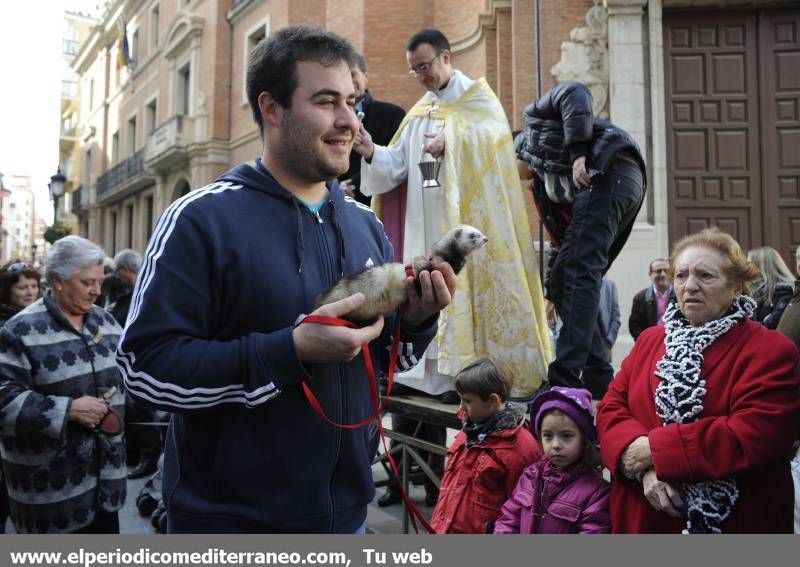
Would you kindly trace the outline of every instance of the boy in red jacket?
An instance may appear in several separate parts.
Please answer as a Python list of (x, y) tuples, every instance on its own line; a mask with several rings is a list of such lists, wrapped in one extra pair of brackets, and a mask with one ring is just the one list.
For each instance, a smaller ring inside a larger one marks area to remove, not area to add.
[(455, 387), (461, 399), (463, 427), (448, 451), (447, 462), (440, 488), (439, 498), (433, 513), (431, 524), (436, 533), (491, 533), (503, 503), (511, 495), (519, 477), (524, 468), (541, 457), (541, 449), (524, 424), (524, 409), (508, 404), (508, 400), (513, 384), (513, 378), (507, 368), (489, 359), (479, 359), (462, 369), (455, 379)]

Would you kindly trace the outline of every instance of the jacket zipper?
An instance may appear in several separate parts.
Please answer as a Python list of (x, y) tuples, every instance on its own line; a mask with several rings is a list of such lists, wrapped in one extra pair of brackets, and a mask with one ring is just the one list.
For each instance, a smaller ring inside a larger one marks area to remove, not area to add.
[[(317, 235), (327, 271), (326, 286), (330, 287), (334, 284), (338, 274), (335, 268), (337, 260), (329, 254), (328, 238), (322, 217), (318, 210), (311, 213), (317, 219)], [(339, 427), (335, 428), (335, 449), (332, 469), (329, 484), (330, 506), (331, 514), (329, 528), (329, 533), (335, 533), (336, 515), (336, 500), (334, 490), (336, 473), (341, 456), (342, 438), (342, 432)], [(336, 378), (334, 385), (334, 396), (339, 398), (339, 402), (336, 406), (336, 413), (333, 417), (334, 421), (339, 422), (343, 420), (344, 412), (344, 382), (340, 366), (335, 365)]]

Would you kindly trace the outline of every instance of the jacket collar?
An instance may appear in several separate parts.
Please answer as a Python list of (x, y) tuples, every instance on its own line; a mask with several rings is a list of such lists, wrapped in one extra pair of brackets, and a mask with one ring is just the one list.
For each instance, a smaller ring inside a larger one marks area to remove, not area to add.
[(43, 302), (49, 314), (64, 327), (65, 330), (80, 335), (85, 335), (89, 337), (94, 337), (98, 332), (102, 321), (94, 307), (85, 314), (84, 324), (82, 330), (76, 329), (69, 321), (53, 299), (52, 296), (52, 290), (48, 289), (43, 296)]

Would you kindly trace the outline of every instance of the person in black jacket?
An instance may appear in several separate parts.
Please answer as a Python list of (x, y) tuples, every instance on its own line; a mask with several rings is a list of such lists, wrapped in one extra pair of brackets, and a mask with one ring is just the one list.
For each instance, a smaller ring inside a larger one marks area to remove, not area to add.
[[(542, 219), (558, 251), (546, 283), (547, 297), (554, 303), (563, 323), (556, 345), (556, 357), (548, 369), (548, 384), (567, 387), (588, 387), (593, 393), (604, 391), (613, 377), (613, 367), (602, 359), (602, 340), (596, 326), (601, 280), (627, 239), (644, 198), (646, 183), (646, 166), (637, 145), (627, 132), (593, 114), (591, 93), (584, 84), (572, 82), (559, 84), (525, 109), (523, 137), (518, 147), (518, 157), (528, 164), (534, 197)], [(584, 384), (580, 376), (586, 367), (592, 367), (591, 377), (597, 384)]]
[(652, 285), (642, 290), (634, 296), (628, 324), (631, 336), (636, 340), (644, 330), (661, 322), (668, 303), (674, 296), (671, 283), (668, 275), (669, 265), (668, 261), (662, 258), (658, 258), (651, 261), (649, 265), (649, 274)]
[[(362, 123), (367, 132), (371, 135), (374, 142), (381, 145), (388, 145), (405, 116), (405, 111), (400, 107), (394, 104), (374, 99), (367, 88), (369, 79), (367, 63), (363, 56), (359, 53), (354, 53), (350, 66), (356, 97), (355, 111), (363, 113)], [(363, 194), (360, 190), (361, 155), (351, 150), (349, 170), (339, 177), (344, 189), (352, 196), (360, 202), (369, 206), (372, 198)]]

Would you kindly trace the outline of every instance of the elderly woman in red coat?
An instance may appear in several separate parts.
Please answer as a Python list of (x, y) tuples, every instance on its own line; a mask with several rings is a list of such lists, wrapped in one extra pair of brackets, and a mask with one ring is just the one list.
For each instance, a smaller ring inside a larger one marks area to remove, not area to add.
[(598, 408), (597, 422), (603, 462), (612, 472), (611, 516), (614, 533), (791, 533), (793, 525), (793, 487), (788, 464), (791, 448), (800, 426), (800, 378), (796, 370), (799, 356), (796, 348), (787, 338), (750, 320), (756, 303), (745, 294), (758, 274), (734, 239), (716, 229), (708, 229), (677, 242), (669, 262), (677, 301), (668, 306), (663, 325), (649, 328), (641, 335)]

